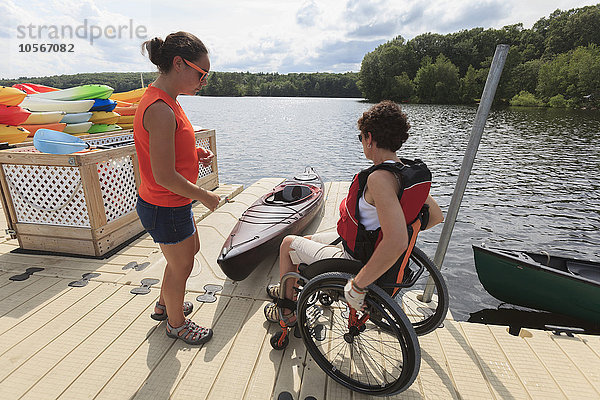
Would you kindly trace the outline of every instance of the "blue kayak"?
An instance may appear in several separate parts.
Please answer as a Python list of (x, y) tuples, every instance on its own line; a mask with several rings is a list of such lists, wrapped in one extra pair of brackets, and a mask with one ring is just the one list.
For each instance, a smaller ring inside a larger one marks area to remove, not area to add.
[(117, 105), (117, 102), (113, 100), (107, 99), (96, 99), (93, 106), (90, 110), (91, 111), (113, 111)]

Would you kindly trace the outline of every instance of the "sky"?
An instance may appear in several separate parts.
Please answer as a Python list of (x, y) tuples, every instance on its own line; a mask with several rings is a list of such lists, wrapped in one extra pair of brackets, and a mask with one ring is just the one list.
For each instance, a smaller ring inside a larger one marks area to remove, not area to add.
[[(188, 1), (120, 0), (30, 0), (26, 1), (0, 0), (0, 78), (32, 77), (90, 72), (122, 72), (155, 71), (155, 67), (141, 54), (140, 47), (143, 41), (157, 36), (163, 38), (170, 33), (181, 30), (192, 32), (203, 41), (210, 51), (211, 70), (222, 71), (278, 72), (336, 72), (359, 71), (363, 55), (399, 35), (408, 40), (420, 34), (430, 32), (444, 34), (477, 27), (494, 28), (521, 22), (528, 29), (540, 18), (547, 17), (557, 9), (566, 10), (595, 4), (599, 1), (563, 0), (226, 0), (208, 2)], [(44, 52), (33, 52), (34, 48), (45, 44)]]

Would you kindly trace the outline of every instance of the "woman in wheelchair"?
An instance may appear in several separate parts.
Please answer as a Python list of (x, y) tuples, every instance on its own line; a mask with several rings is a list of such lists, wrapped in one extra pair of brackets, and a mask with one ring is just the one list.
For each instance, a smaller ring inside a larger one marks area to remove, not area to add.
[[(409, 136), (408, 131), (410, 127), (406, 115), (396, 103), (384, 100), (368, 109), (358, 121), (359, 135), (365, 157), (374, 163), (372, 167), (362, 171), (354, 177), (348, 195), (340, 204), (340, 218), (337, 225), (337, 232), (327, 232), (305, 237), (291, 236), (284, 238), (280, 247), (280, 276), (297, 271), (300, 264), (310, 264), (326, 258), (335, 258), (361, 261), (364, 265), (353, 279), (349, 279), (344, 289), (344, 296), (349, 306), (357, 311), (363, 309), (367, 287), (374, 282), (390, 281), (400, 283), (404, 276), (404, 269), (414, 245), (418, 231), (430, 228), (444, 220), (441, 209), (429, 193), (431, 182), (431, 174), (423, 162), (400, 159), (396, 153)], [(264, 309), (267, 320), (274, 322), (282, 321), (287, 326), (295, 325), (295, 290), (289, 278), (284, 284), (284, 296), (277, 301), (282, 313), (275, 302), (267, 304)], [(280, 296), (278, 284), (267, 286), (267, 294), (276, 301)], [(397, 288), (388, 294), (395, 294)]]

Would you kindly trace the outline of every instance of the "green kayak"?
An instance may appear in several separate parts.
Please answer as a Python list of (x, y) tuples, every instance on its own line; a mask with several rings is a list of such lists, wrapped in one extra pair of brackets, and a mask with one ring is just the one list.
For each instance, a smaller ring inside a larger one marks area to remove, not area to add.
[(520, 251), (482, 247), (473, 245), (475, 264), (479, 279), (483, 286), (492, 296), (504, 302), (526, 307), (568, 315), (595, 323), (600, 323), (600, 262), (596, 262)]

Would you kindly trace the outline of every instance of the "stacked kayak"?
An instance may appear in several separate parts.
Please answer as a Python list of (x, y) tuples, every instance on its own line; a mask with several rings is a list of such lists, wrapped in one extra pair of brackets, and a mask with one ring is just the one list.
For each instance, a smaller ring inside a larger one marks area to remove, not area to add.
[(114, 89), (106, 85), (99, 85), (89, 84), (85, 85), (79, 86), (66, 89), (50, 91), (43, 93), (30, 94), (30, 96), (40, 99), (72, 101), (94, 99), (108, 99), (113, 92)]
[(32, 113), (19, 106), (28, 94), (16, 88), (0, 86), (0, 142), (7, 142), (10, 144), (22, 143), (30, 133), (25, 129), (19, 125), (25, 122)]
[(124, 129), (133, 129), (133, 122), (138, 106), (139, 101), (145, 92), (146, 88), (139, 88), (131, 91), (113, 94), (110, 98), (117, 101), (118, 105), (115, 111), (121, 115), (117, 123)]
[(25, 122), (31, 114), (30, 112), (24, 109), (19, 106), (0, 105), (0, 124), (13, 125), (18, 125)]
[(46, 92), (57, 91), (61, 89), (59, 89), (43, 85), (30, 83), (25, 83), (27, 84), (16, 84), (12, 86), (17, 89), (21, 90), (27, 94), (45, 93)]
[(132, 104), (139, 103), (142, 97), (146, 90), (146, 88), (141, 88), (125, 92), (119, 93), (115, 93), (110, 96), (110, 99), (123, 103), (122, 105), (125, 106)]
[(113, 111), (93, 111), (89, 121), (95, 124), (115, 124), (119, 121), (120, 115)]
[(21, 106), (35, 112), (54, 112), (59, 111), (64, 113), (60, 120), (51, 122), (59, 125), (30, 127), (35, 130), (44, 128), (66, 132), (72, 134), (97, 133), (121, 130), (121, 127), (117, 126), (119, 115), (112, 111), (118, 103), (114, 100), (109, 99), (114, 89), (106, 85), (90, 84), (78, 86), (66, 89), (58, 89), (36, 84), (26, 83), (17, 86), (28, 93)]

